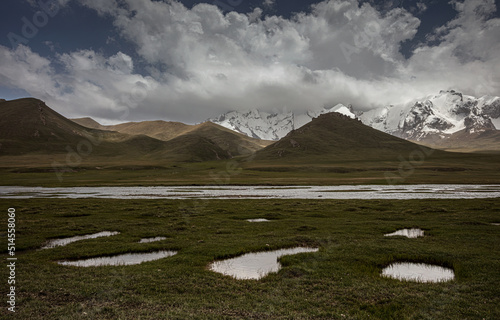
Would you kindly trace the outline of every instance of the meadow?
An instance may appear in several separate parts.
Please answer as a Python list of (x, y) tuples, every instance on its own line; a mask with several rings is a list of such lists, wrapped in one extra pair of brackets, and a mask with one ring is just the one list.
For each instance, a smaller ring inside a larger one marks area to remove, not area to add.
[[(16, 289), (17, 297), (15, 318), (20, 319), (453, 319), (500, 319), (500, 226), (492, 224), (500, 222), (500, 201), (496, 199), (456, 200), (314, 200), (182, 200), (36, 199), (28, 200), (0, 199), (1, 208), (5, 213), (9, 207), (16, 208)], [(255, 251), (270, 250), (297, 246), (319, 247), (319, 252), (285, 256), (280, 259), (283, 269), (260, 280), (238, 280), (207, 270), (208, 264), (213, 261)], [(395, 261), (423, 262), (453, 268), (455, 280), (442, 283), (418, 283), (384, 278), (379, 275), (384, 267)], [(159, 260), (130, 266), (80, 268), (58, 265), (56, 261), (71, 260), (133, 252), (149, 252), (159, 250), (176, 250), (177, 255)], [(63, 247), (39, 250), (42, 245), (51, 239), (96, 233), (102, 231), (119, 231), (119, 235), (75, 242)], [(424, 229), (426, 235), (422, 238), (384, 237), (385, 233), (412, 227)], [(139, 239), (158, 236), (167, 237), (163, 241), (140, 244)], [(245, 221), (252, 218), (267, 218), (271, 222), (253, 223)], [(0, 274), (3, 280), (8, 277), (8, 268), (2, 268)], [(1, 311), (2, 317), (8, 317), (5, 305)], [(8, 252), (3, 244), (2, 256)]]

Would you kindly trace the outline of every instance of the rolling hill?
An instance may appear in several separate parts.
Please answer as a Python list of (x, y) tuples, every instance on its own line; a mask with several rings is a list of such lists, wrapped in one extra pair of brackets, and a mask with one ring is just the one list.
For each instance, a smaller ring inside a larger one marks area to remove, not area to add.
[[(197, 144), (204, 139), (210, 139), (210, 144), (218, 147), (222, 153), (218, 156), (231, 157), (252, 153), (272, 143), (272, 141), (263, 140), (251, 138), (243, 134), (238, 133), (208, 121), (197, 125), (190, 125), (178, 122), (156, 121), (131, 122), (108, 126), (104, 126), (90, 118), (71, 119), (71, 120), (86, 127), (104, 130), (110, 130), (133, 135), (145, 135), (163, 141), (169, 141), (169, 145), (173, 145), (182, 141), (181, 145), (192, 138), (193, 143)], [(183, 136), (185, 136), (181, 139), (175, 139)], [(176, 146), (175, 150), (180, 150)]]
[[(175, 133), (175, 137), (166, 141), (155, 138), (142, 133), (134, 134), (112, 131), (89, 118), (85, 120), (85, 124), (99, 128), (103, 127), (107, 130), (94, 129), (83, 126), (68, 119), (53, 110), (42, 101), (30, 98), (0, 102), (0, 156), (29, 158), (30, 165), (47, 166), (47, 159), (57, 158), (61, 159), (69, 155), (83, 159), (77, 164), (92, 163), (120, 164), (138, 162), (159, 165), (175, 162), (191, 162), (227, 159), (240, 153), (251, 152), (259, 148), (259, 143), (252, 143), (249, 138), (218, 126), (210, 124), (203, 124), (196, 126), (191, 126), (180, 124), (175, 126), (181, 128), (186, 134)], [(150, 123), (141, 124), (142, 130), (137, 129), (137, 125), (121, 126), (126, 131), (131, 132), (131, 127), (135, 127), (134, 131), (142, 131), (159, 136), (162, 128), (152, 127)], [(244, 147), (238, 149), (239, 144)]]
[(70, 120), (82, 126), (92, 129), (104, 130), (111, 131), (115, 131), (108, 128), (111, 126), (108, 126), (102, 125), (93, 119), (89, 117), (83, 117), (85, 118), (71, 119)]
[(102, 125), (91, 118), (70, 119), (73, 121), (81, 125), (89, 128), (112, 131), (133, 135), (139, 135), (143, 134), (156, 139), (166, 141), (174, 138), (190, 130), (191, 126), (180, 122), (154, 121), (132, 122), (123, 123), (116, 125)]
[(470, 133), (465, 129), (449, 135), (444, 138), (438, 135), (427, 136), (416, 143), (418, 143), (432, 148), (441, 149), (446, 151), (459, 152), (467, 152), (490, 153), (500, 153), (500, 130), (488, 130)]
[(164, 142), (145, 136), (136, 136), (113, 132), (87, 128), (73, 122), (51, 109), (42, 101), (31, 98), (0, 102), (0, 155), (51, 154), (65, 154), (72, 151), (93, 156), (131, 156), (140, 157), (155, 151), (161, 150), (165, 148)]

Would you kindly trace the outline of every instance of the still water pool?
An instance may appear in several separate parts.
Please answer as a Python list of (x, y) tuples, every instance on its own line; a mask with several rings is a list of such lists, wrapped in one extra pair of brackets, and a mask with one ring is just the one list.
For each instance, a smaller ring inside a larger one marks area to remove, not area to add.
[(105, 266), (117, 266), (134, 265), (139, 264), (145, 262), (157, 260), (175, 255), (178, 252), (172, 251), (157, 251), (159, 252), (139, 253), (132, 253), (113, 256), (103, 257), (99, 257), (82, 260), (72, 261), (59, 261), (58, 264), (66, 266), (86, 267)]
[(400, 280), (419, 282), (444, 282), (454, 280), (454, 274), (453, 270), (439, 266), (420, 263), (416, 263), (398, 262), (390, 265), (382, 270), (382, 276)]
[(271, 273), (279, 271), (281, 266), (278, 260), (282, 256), (300, 253), (317, 252), (318, 248), (295, 247), (297, 248), (284, 249), (251, 253), (245, 254), (241, 256), (229, 259), (214, 262), (209, 265), (209, 269), (216, 272), (239, 279), (260, 279)]

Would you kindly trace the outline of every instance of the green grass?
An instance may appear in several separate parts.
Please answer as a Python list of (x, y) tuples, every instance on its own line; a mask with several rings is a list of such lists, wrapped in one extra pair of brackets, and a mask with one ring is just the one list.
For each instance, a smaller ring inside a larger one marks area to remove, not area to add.
[[(78, 166), (69, 166), (65, 164), (65, 156), (44, 156), (1, 157), (2, 163), (0, 170), (3, 185), (62, 187), (75, 186), (93, 186), (114, 185), (118, 186), (153, 185), (218, 185), (222, 184), (261, 185), (326, 185), (349, 184), (398, 184), (447, 183), (500, 184), (500, 155), (440, 153), (412, 166), (407, 161), (409, 154), (401, 154), (403, 161), (395, 160), (377, 160), (357, 159), (333, 160), (321, 155), (311, 158), (306, 161), (297, 161), (293, 159), (283, 159), (279, 161), (255, 160), (251, 157), (244, 157), (226, 160), (193, 163), (164, 161), (160, 162), (132, 159), (96, 158), (82, 161)], [(50, 166), (54, 160), (58, 161), (62, 166), (55, 169)]]
[[(404, 201), (382, 200), (365, 201), (241, 200), (154, 200), (48, 199), (22, 200), (0, 199), (1, 209), (6, 213), (9, 206), (17, 209), (17, 319), (496, 319), (500, 318), (500, 227), (490, 224), (500, 222), (500, 199), (476, 200), (414, 200)], [(212, 260), (252, 251), (298, 246), (319, 246), (319, 252), (282, 257), (283, 269), (260, 280), (237, 280), (206, 270)], [(454, 268), (456, 278), (453, 282), (435, 284), (423, 284), (386, 279), (379, 276), (382, 268), (394, 261), (412, 261), (433, 263)], [(179, 250), (175, 256), (134, 266), (81, 268), (59, 266), (54, 261), (133, 252), (161, 250)], [(83, 241), (49, 250), (36, 250), (49, 239), (94, 233), (105, 230), (122, 232), (118, 236)], [(425, 238), (411, 239), (400, 237), (385, 238), (383, 234), (410, 227), (425, 229)], [(138, 239), (165, 235), (166, 241), (138, 245)], [(274, 221), (266, 223), (249, 223), (244, 220), (249, 218), (266, 218)], [(6, 280), (8, 268), (1, 268), (0, 276)], [(0, 312), (2, 317), (8, 317), (5, 305)], [(6, 294), (4, 284), (1, 293)]]

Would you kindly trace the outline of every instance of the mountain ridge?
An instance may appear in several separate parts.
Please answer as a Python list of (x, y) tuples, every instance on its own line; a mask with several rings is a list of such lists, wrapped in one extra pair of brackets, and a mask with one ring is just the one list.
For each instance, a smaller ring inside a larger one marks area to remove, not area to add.
[(336, 112), (359, 118), (363, 123), (376, 129), (404, 139), (433, 147), (447, 150), (460, 151), (472, 150), (477, 151), (487, 150), (500, 151), (500, 138), (496, 138), (497, 135), (491, 133), (485, 141), (485, 135), (477, 134), (486, 131), (499, 132), (500, 124), (500, 97), (486, 96), (477, 98), (463, 94), (453, 90), (441, 91), (436, 95), (430, 95), (405, 104), (387, 106), (366, 111), (356, 111), (351, 105), (347, 106), (339, 104), (331, 108), (325, 108), (296, 115), (291, 112), (269, 114), (256, 109), (246, 112), (233, 111), (208, 120), (230, 129), (259, 138), (264, 137), (277, 141), (293, 130), (299, 128), (321, 114)]

